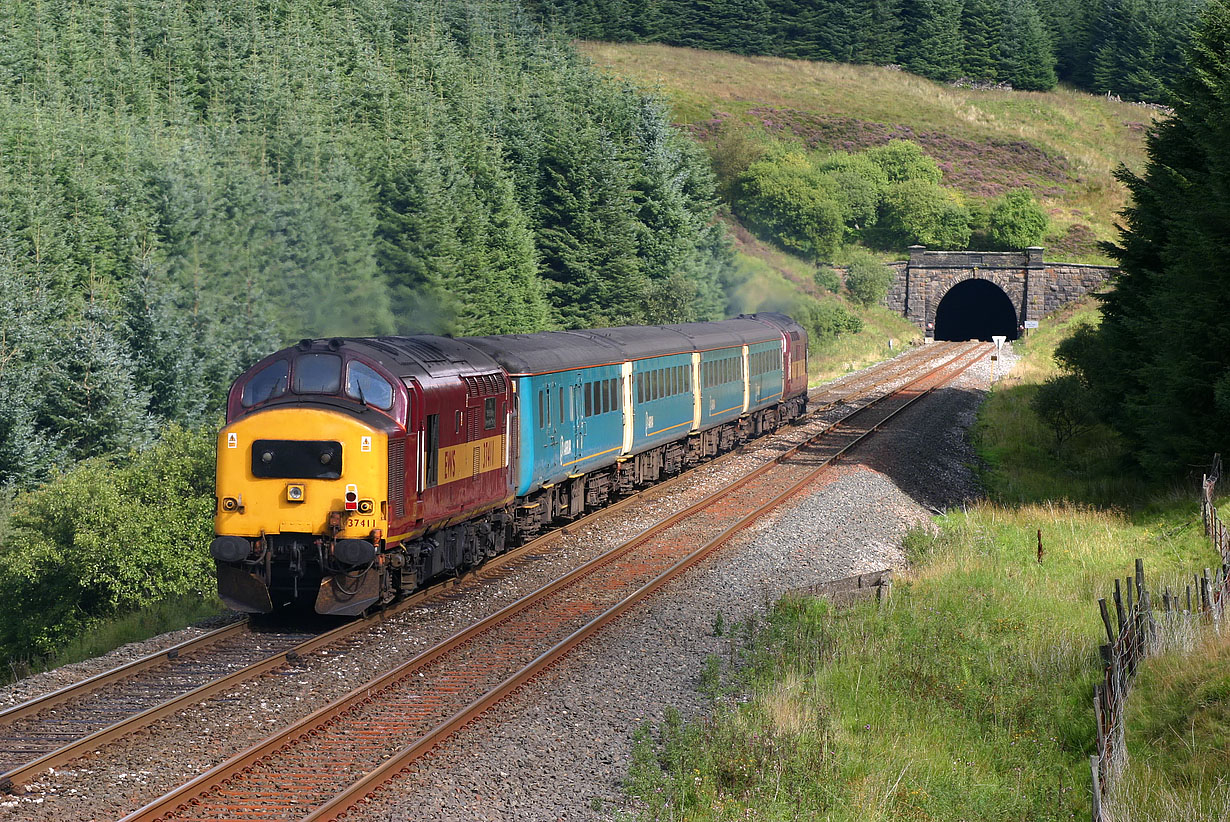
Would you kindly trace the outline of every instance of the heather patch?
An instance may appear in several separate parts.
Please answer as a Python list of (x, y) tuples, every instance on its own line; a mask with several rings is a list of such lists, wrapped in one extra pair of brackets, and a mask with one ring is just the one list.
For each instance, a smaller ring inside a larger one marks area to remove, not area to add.
[(1048, 256), (1053, 259), (1079, 259), (1098, 255), (1102, 253), (1100, 242), (1092, 229), (1088, 225), (1077, 223), (1068, 226), (1066, 232), (1061, 236), (1048, 238)]
[[(881, 123), (847, 117), (832, 117), (791, 109), (758, 106), (748, 111), (770, 133), (791, 135), (802, 139), (810, 148), (858, 152), (899, 139), (910, 140), (918, 144), (940, 164), (945, 183), (975, 197), (986, 198), (997, 197), (1012, 189), (1029, 188), (1040, 196), (1053, 197), (1063, 194), (1060, 185), (1076, 178), (1071, 165), (1064, 157), (1052, 155), (1026, 141), (985, 140), (975, 141), (936, 131), (917, 130), (908, 125)], [(729, 115), (721, 115), (697, 125), (693, 132), (702, 139), (716, 132)]]

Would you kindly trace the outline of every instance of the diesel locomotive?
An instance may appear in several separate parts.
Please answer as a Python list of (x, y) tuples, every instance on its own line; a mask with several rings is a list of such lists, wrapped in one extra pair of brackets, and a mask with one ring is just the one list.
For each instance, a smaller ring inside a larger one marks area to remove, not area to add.
[(211, 543), (220, 597), (229, 607), (246, 612), (269, 612), (295, 602), (311, 603), (319, 614), (358, 615), (446, 574), (458, 574), (561, 522), (805, 414), (808, 340), (805, 330), (783, 313), (759, 313), (717, 322), (459, 338), (419, 336), (306, 340), (264, 358), (238, 378), (228, 394), (227, 423), (217, 438), (216, 537)]

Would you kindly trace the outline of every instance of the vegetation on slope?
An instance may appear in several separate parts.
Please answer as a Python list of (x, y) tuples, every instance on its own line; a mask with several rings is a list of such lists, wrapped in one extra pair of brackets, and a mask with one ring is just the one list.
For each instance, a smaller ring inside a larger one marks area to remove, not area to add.
[(1063, 88), (1047, 93), (953, 88), (887, 68), (739, 56), (656, 45), (585, 43), (581, 46), (599, 68), (662, 93), (671, 101), (674, 119), (689, 128), (713, 155), (720, 186), (741, 171), (764, 143), (780, 141), (823, 158), (833, 152), (860, 153), (898, 139), (914, 142), (939, 165), (944, 186), (959, 193), (978, 223), (989, 203), (1014, 191), (1027, 190), (1045, 207), (1050, 227), (1043, 239), (1048, 258), (1108, 264), (1099, 242), (1116, 240), (1115, 216), (1127, 203), (1126, 193), (1114, 175), (1121, 163), (1138, 170), (1144, 163), (1144, 135), (1154, 119), (1154, 111)]
[(1225, 344), (1230, 327), (1230, 289), (1226, 288), (1225, 251), (1230, 242), (1230, 196), (1223, 181), (1230, 172), (1230, 137), (1230, 2), (1212, 0), (1192, 50), (1193, 73), (1180, 84), (1174, 117), (1150, 133), (1147, 144), (1148, 162), (1139, 175), (1124, 171), (1122, 178), (1132, 195), (1121, 240), (1113, 250), (1122, 272), (1105, 300), (1105, 321), (1094, 331), (1078, 336), (1062, 350), (1111, 423), (1124, 435), (1144, 468), (1158, 475), (1179, 476), (1208, 459), (1210, 454), (1230, 450), (1230, 352)]
[(715, 214), (714, 182), (704, 152), (672, 126), (660, 101), (596, 73), (563, 38), (544, 35), (512, 2), (280, 2), (167, 4), (158, 0), (51, 0), (0, 5), (0, 361), (0, 578), (9, 597), (0, 631), (0, 654), (38, 658), (104, 621), (167, 597), (209, 595), (208, 535), (212, 507), (212, 437), (231, 378), (259, 357), (302, 336), (422, 331), (476, 333), (719, 317), (732, 257)]
[(125, 451), (151, 442), (162, 423), (211, 424), (231, 377), (260, 356), (302, 336), (423, 330), (474, 333), (716, 317), (722, 309), (721, 278), (730, 260), (714, 216), (713, 181), (702, 151), (673, 128), (659, 102), (594, 72), (565, 40), (542, 35), (512, 3), (289, 0), (282, 2), (168, 4), (157, 0), (52, 0), (0, 5), (0, 153), (0, 377), (0, 484), (30, 485), (77, 459)]
[(1017, 89), (1050, 90), (1061, 79), (1096, 93), (1115, 93), (1139, 100), (1164, 101), (1169, 87), (1186, 72), (1184, 47), (1205, 0), (1170, 0), (1160, 3), (1113, 0), (767, 0), (658, 0), (652, 2), (620, 0), (527, 0), (528, 6), (563, 22), (576, 37), (623, 42), (655, 42), (750, 55), (769, 55), (812, 60), (881, 65), (898, 64), (929, 79), (1006, 83)]

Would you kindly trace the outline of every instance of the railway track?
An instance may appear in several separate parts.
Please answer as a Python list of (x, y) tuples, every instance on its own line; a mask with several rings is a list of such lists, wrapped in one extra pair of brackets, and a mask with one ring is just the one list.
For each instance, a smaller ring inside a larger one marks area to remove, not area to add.
[[(370, 629), (374, 623), (401, 614), (433, 597), (445, 596), (459, 581), (421, 592), (368, 619), (354, 621), (322, 634), (257, 632), (246, 622), (239, 622), (1, 712), (0, 717), (0, 790), (10, 791), (50, 768), (55, 768), (207, 698), (285, 666), (322, 649), (340, 645)], [(812, 418), (854, 406), (913, 370), (946, 360), (962, 348), (959, 344), (934, 344), (907, 353), (839, 387), (827, 386), (811, 391)], [(687, 480), (687, 472), (618, 501), (560, 529), (548, 533), (487, 563), (471, 575), (483, 576), (536, 553), (591, 518), (609, 516), (650, 494), (660, 494)], [(712, 468), (737, 454), (738, 450), (703, 464)]]
[(639, 535), (463, 631), (128, 816), (123, 822), (181, 819), (336, 819), (393, 780), (413, 762), (535, 677), (577, 645), (726, 543), (734, 534), (813, 481), (824, 468), (907, 407), (958, 376), (984, 356), (989, 347), (978, 344), (861, 409), (724, 488), (643, 531)]

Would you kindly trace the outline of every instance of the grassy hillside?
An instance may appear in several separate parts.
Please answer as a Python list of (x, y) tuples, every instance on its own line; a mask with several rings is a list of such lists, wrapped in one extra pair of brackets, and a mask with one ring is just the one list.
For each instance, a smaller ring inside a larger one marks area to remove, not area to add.
[(1045, 93), (954, 88), (888, 68), (742, 56), (657, 45), (582, 43), (580, 48), (603, 70), (659, 92), (671, 101), (675, 121), (688, 127), (703, 143), (732, 128), (771, 132), (801, 140), (813, 147), (855, 151), (899, 137), (916, 141), (942, 165), (946, 184), (960, 189), (974, 202), (1023, 185), (1034, 191), (1049, 212), (1053, 227), (1046, 240), (1048, 258), (1105, 263), (1097, 242), (1115, 239), (1115, 214), (1126, 205), (1126, 192), (1112, 174), (1121, 163), (1136, 170), (1144, 163), (1143, 136), (1156, 115), (1152, 109), (1065, 89)]

